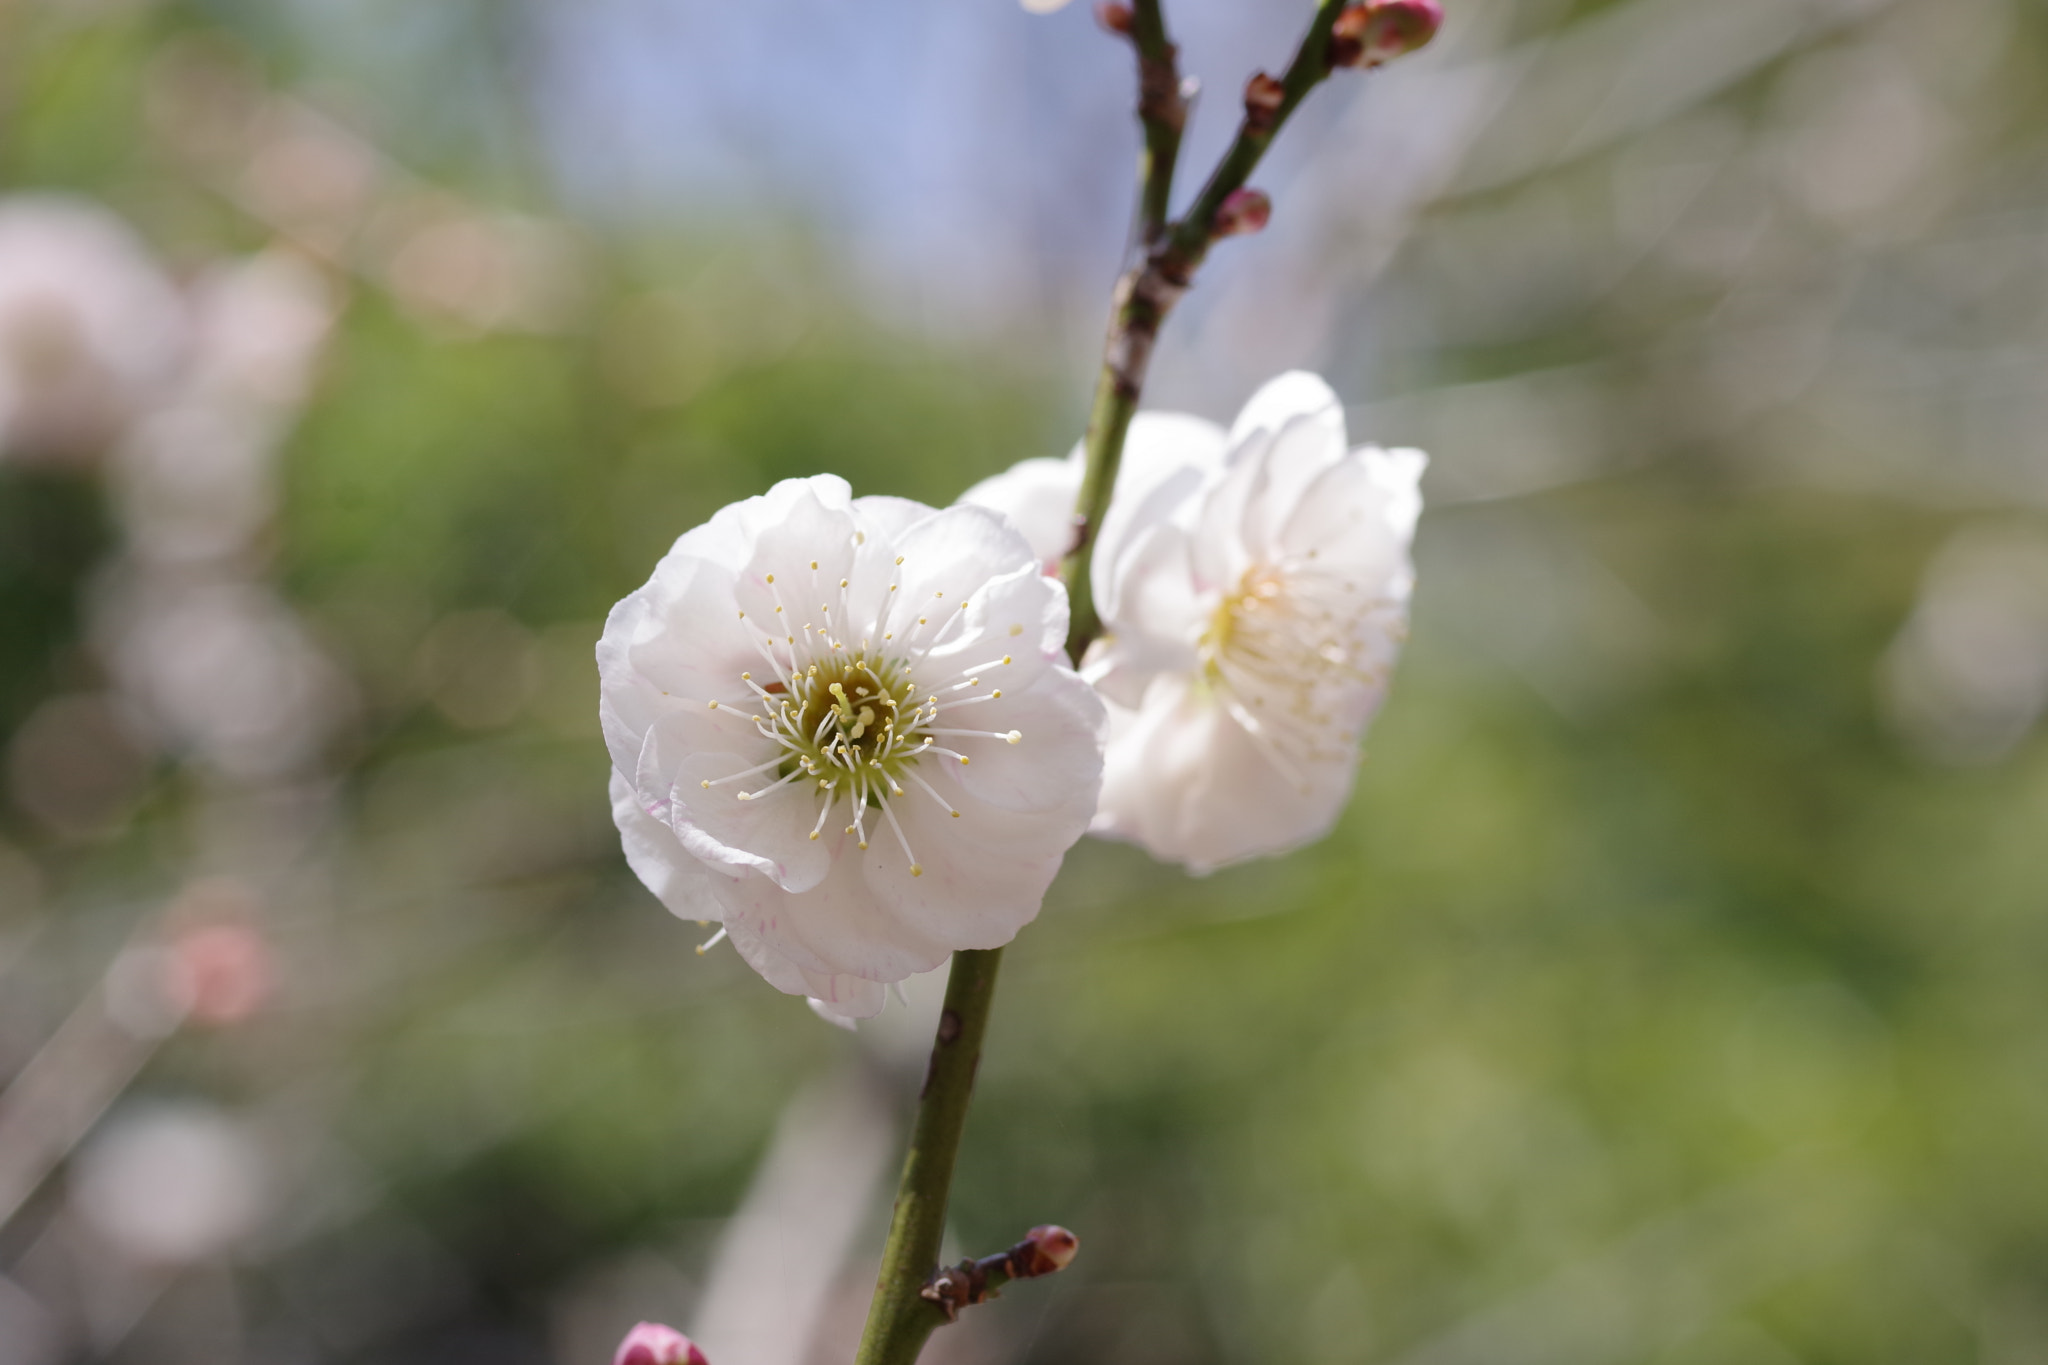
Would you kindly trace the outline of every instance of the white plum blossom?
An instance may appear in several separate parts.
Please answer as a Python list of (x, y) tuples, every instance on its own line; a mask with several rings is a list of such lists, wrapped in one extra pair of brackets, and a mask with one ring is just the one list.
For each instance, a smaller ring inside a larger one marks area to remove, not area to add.
[(156, 564), (230, 559), (256, 539), (274, 514), (277, 492), (274, 466), (285, 435), (307, 396), (340, 301), (321, 272), (292, 255), (274, 249), (245, 259), (215, 263), (203, 272), (188, 291), (189, 342), (178, 379), (160, 404), (136, 419), (111, 451), (107, 467), (110, 489), (132, 555)]
[[(1110, 736), (1095, 832), (1129, 840), (1198, 872), (1299, 846), (1328, 832), (1349, 796), (1363, 732), (1381, 705), (1405, 630), (1412, 575), (1409, 548), (1421, 507), (1422, 451), (1349, 448), (1341, 405), (1322, 379), (1295, 371), (1271, 381), (1256, 394), (1229, 431), (1192, 417), (1140, 413), (1132, 424), (1110, 510), (1096, 543), (1090, 582), (1105, 631), (1082, 665), (1109, 704)], [(1070, 508), (1082, 473), (1079, 452), (1067, 461), (1032, 460), (969, 490), (962, 501), (1006, 511), (1042, 551), (1068, 534), (1066, 517), (1053, 516), (1062, 485)]]
[(182, 296), (126, 225), (102, 208), (81, 200), (52, 194), (23, 194), (0, 201), (0, 456), (36, 460), (74, 460), (94, 455), (141, 409), (159, 397), (181, 362), (188, 324)]
[(901, 498), (853, 498), (843, 479), (826, 475), (782, 482), (681, 536), (647, 583), (613, 608), (597, 650), (614, 811), (629, 865), (668, 908), (686, 918), (718, 922), (742, 957), (776, 988), (820, 1001), (831, 1018), (869, 1017), (882, 1009), (886, 985), (941, 965), (956, 949), (1001, 946), (1035, 915), (1066, 851), (1087, 829), (1100, 785), (1104, 710), (1093, 692), (1066, 663), (1067, 599), (1012, 523), (983, 507), (930, 508)]

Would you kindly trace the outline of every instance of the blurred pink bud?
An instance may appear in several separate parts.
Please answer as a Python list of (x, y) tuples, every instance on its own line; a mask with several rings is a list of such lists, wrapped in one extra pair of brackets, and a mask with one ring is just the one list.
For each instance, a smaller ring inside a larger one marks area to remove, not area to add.
[(1344, 9), (1333, 24), (1330, 54), (1333, 65), (1349, 67), (1373, 67), (1422, 47), (1435, 36), (1444, 19), (1440, 0), (1367, 0)]
[(622, 1341), (615, 1356), (614, 1365), (709, 1365), (702, 1351), (684, 1335), (672, 1328), (659, 1323), (641, 1322), (630, 1331)]
[(1056, 1225), (1041, 1225), (1032, 1229), (1010, 1254), (1014, 1278), (1032, 1278), (1063, 1270), (1071, 1263), (1078, 1251), (1078, 1238), (1073, 1232)]
[(1095, 16), (1101, 27), (1112, 33), (1127, 36), (1133, 33), (1135, 26), (1135, 15), (1131, 7), (1116, 0), (1099, 0), (1094, 9)]
[(174, 977), (173, 993), (186, 1004), (188, 1017), (203, 1025), (224, 1026), (240, 1023), (256, 1012), (270, 995), (273, 976), (268, 945), (257, 931), (244, 924), (217, 923), (190, 927), (175, 934), (171, 947), (170, 969)]
[(1268, 225), (1272, 210), (1271, 201), (1265, 193), (1255, 189), (1241, 188), (1230, 193), (1219, 208), (1214, 222), (1214, 234), (1217, 238), (1258, 232)]

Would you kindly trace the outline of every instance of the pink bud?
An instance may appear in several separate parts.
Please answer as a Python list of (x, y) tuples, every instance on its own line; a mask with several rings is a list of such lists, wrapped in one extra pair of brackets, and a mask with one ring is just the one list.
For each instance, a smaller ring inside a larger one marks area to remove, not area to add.
[(1129, 5), (1113, 0), (1099, 0), (1094, 9), (1095, 18), (1102, 28), (1112, 33), (1125, 36), (1131, 35), (1135, 28), (1135, 14)]
[(1333, 65), (1351, 67), (1374, 67), (1426, 45), (1436, 34), (1444, 19), (1440, 0), (1366, 0), (1343, 9), (1333, 25), (1330, 54)]
[(614, 1365), (709, 1365), (702, 1351), (684, 1335), (672, 1328), (658, 1323), (641, 1322), (626, 1335), (615, 1354)]
[(1063, 1270), (1071, 1263), (1078, 1251), (1078, 1238), (1073, 1232), (1056, 1225), (1043, 1225), (1033, 1228), (1010, 1254), (1014, 1278), (1031, 1278)]
[(1217, 212), (1214, 224), (1214, 234), (1217, 238), (1259, 232), (1269, 223), (1272, 209), (1271, 201), (1265, 193), (1256, 189), (1240, 188), (1227, 195)]
[(276, 975), (270, 946), (256, 926), (262, 906), (250, 886), (231, 878), (203, 878), (187, 886), (167, 912), (164, 990), (183, 1016), (199, 1024), (220, 1027), (243, 1022), (259, 1010), (272, 993)]
[(168, 966), (173, 993), (185, 1004), (189, 1017), (200, 1024), (222, 1027), (244, 1022), (262, 1006), (271, 992), (273, 977), (270, 953), (263, 937), (248, 925), (228, 922), (193, 925), (174, 934)]

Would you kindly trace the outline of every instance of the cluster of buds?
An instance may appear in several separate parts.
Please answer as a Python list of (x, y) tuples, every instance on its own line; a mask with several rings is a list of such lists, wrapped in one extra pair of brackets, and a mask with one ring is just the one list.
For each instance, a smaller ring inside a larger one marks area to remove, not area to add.
[(690, 1339), (671, 1327), (659, 1323), (640, 1322), (626, 1335), (615, 1354), (614, 1365), (709, 1365), (706, 1356)]
[(1334, 21), (1329, 52), (1333, 67), (1372, 68), (1422, 47), (1435, 36), (1444, 19), (1440, 0), (1368, 0), (1346, 7)]

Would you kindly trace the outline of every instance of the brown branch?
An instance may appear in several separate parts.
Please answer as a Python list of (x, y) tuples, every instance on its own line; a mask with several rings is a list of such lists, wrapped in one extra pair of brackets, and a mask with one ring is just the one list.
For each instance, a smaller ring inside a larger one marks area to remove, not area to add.
[[(1277, 79), (1260, 72), (1247, 85), (1244, 116), (1235, 139), (1186, 214), (1145, 243), (1143, 259), (1120, 278), (1114, 295), (1112, 318), (1084, 443), (1086, 466), (1076, 509), (1074, 539), (1062, 568), (1072, 610), (1067, 652), (1076, 664), (1102, 630), (1089, 581), (1094, 541), (1113, 490), (1126, 436), (1141, 393), (1160, 326), (1188, 287), (1215, 240), (1233, 226), (1236, 215), (1225, 213), (1232, 195), (1242, 190), (1276, 134), (1309, 91), (1331, 73), (1330, 34), (1346, 0), (1322, 0), (1284, 75)], [(1133, 42), (1137, 42), (1137, 20), (1147, 8), (1156, 11), (1156, 2), (1133, 9)], [(1141, 220), (1151, 188), (1150, 176), (1141, 192)], [(1146, 69), (1141, 45), (1141, 85)], [(1148, 164), (1152, 126), (1148, 122)]]
[(1139, 96), (1137, 110), (1145, 141), (1141, 156), (1138, 219), (1138, 241), (1149, 250), (1165, 233), (1177, 160), (1188, 111), (1177, 62), (1178, 50), (1167, 34), (1160, 0), (1133, 0), (1130, 36), (1137, 59)]

